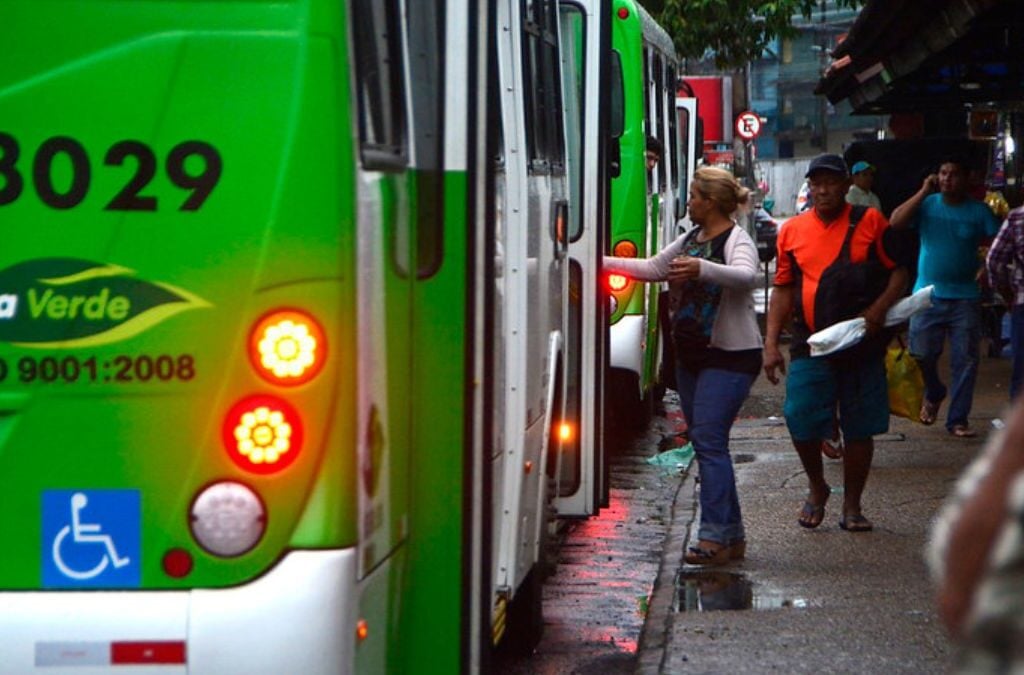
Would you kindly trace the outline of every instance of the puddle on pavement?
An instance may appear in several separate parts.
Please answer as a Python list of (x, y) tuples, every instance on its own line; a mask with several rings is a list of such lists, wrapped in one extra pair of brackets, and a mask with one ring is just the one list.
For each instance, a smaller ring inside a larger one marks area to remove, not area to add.
[(679, 571), (676, 582), (677, 594), (676, 603), (678, 612), (693, 612), (731, 610), (765, 610), (787, 608), (803, 608), (809, 605), (808, 600), (801, 598), (788, 598), (782, 593), (751, 582), (743, 574), (713, 570)]

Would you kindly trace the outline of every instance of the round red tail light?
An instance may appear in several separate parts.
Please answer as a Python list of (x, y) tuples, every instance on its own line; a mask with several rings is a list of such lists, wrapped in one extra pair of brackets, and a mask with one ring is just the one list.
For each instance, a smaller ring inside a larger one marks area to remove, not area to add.
[(638, 250), (636, 245), (634, 242), (627, 240), (622, 240), (615, 244), (613, 251), (613, 256), (622, 257), (635, 258), (638, 254)]
[(260, 474), (269, 474), (282, 470), (295, 461), (301, 449), (302, 441), (301, 421), (296, 410), (281, 399), (268, 396), (253, 396), (238, 402), (229, 411), (223, 424), (222, 437), (227, 452), (236, 465), (247, 471)]

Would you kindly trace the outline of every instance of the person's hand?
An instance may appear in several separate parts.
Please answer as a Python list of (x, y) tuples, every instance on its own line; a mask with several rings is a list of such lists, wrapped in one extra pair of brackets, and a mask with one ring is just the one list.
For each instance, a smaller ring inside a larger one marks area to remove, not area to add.
[(670, 282), (674, 281), (695, 280), (699, 278), (700, 272), (700, 259), (687, 256), (679, 256), (672, 260), (669, 265), (669, 271), (667, 277)]
[(861, 316), (865, 321), (865, 328), (866, 336), (870, 337), (875, 335), (881, 331), (885, 325), (885, 313), (880, 310), (876, 310), (869, 308), (863, 312)]
[(936, 190), (938, 186), (938, 175), (933, 173), (928, 175), (924, 180), (922, 186), (922, 190), (927, 192), (931, 192)]
[(772, 346), (766, 345), (764, 349), (763, 360), (763, 369), (768, 380), (773, 384), (778, 384), (780, 378), (776, 373), (776, 368), (781, 374), (785, 374), (786, 367), (783, 355), (777, 346)]

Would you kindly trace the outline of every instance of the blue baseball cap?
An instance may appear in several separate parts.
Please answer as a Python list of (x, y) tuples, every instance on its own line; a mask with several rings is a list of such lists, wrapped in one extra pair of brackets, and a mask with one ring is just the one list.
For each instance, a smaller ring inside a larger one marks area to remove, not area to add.
[(876, 171), (876, 167), (866, 161), (857, 161), (853, 166), (851, 170), (851, 174), (855, 175), (864, 171), (868, 170), (872, 171)]

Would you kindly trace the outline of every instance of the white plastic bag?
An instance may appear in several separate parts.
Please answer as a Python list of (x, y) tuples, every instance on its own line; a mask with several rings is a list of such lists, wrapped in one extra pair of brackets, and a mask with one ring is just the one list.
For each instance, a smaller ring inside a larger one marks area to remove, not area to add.
[[(817, 332), (807, 338), (811, 356), (824, 356), (849, 347), (862, 340), (866, 332), (864, 319), (860, 317), (839, 322)], [(902, 299), (893, 305), (886, 314), (885, 325), (892, 326), (905, 322), (914, 314), (931, 307), (933, 286), (926, 286), (912, 295)]]

